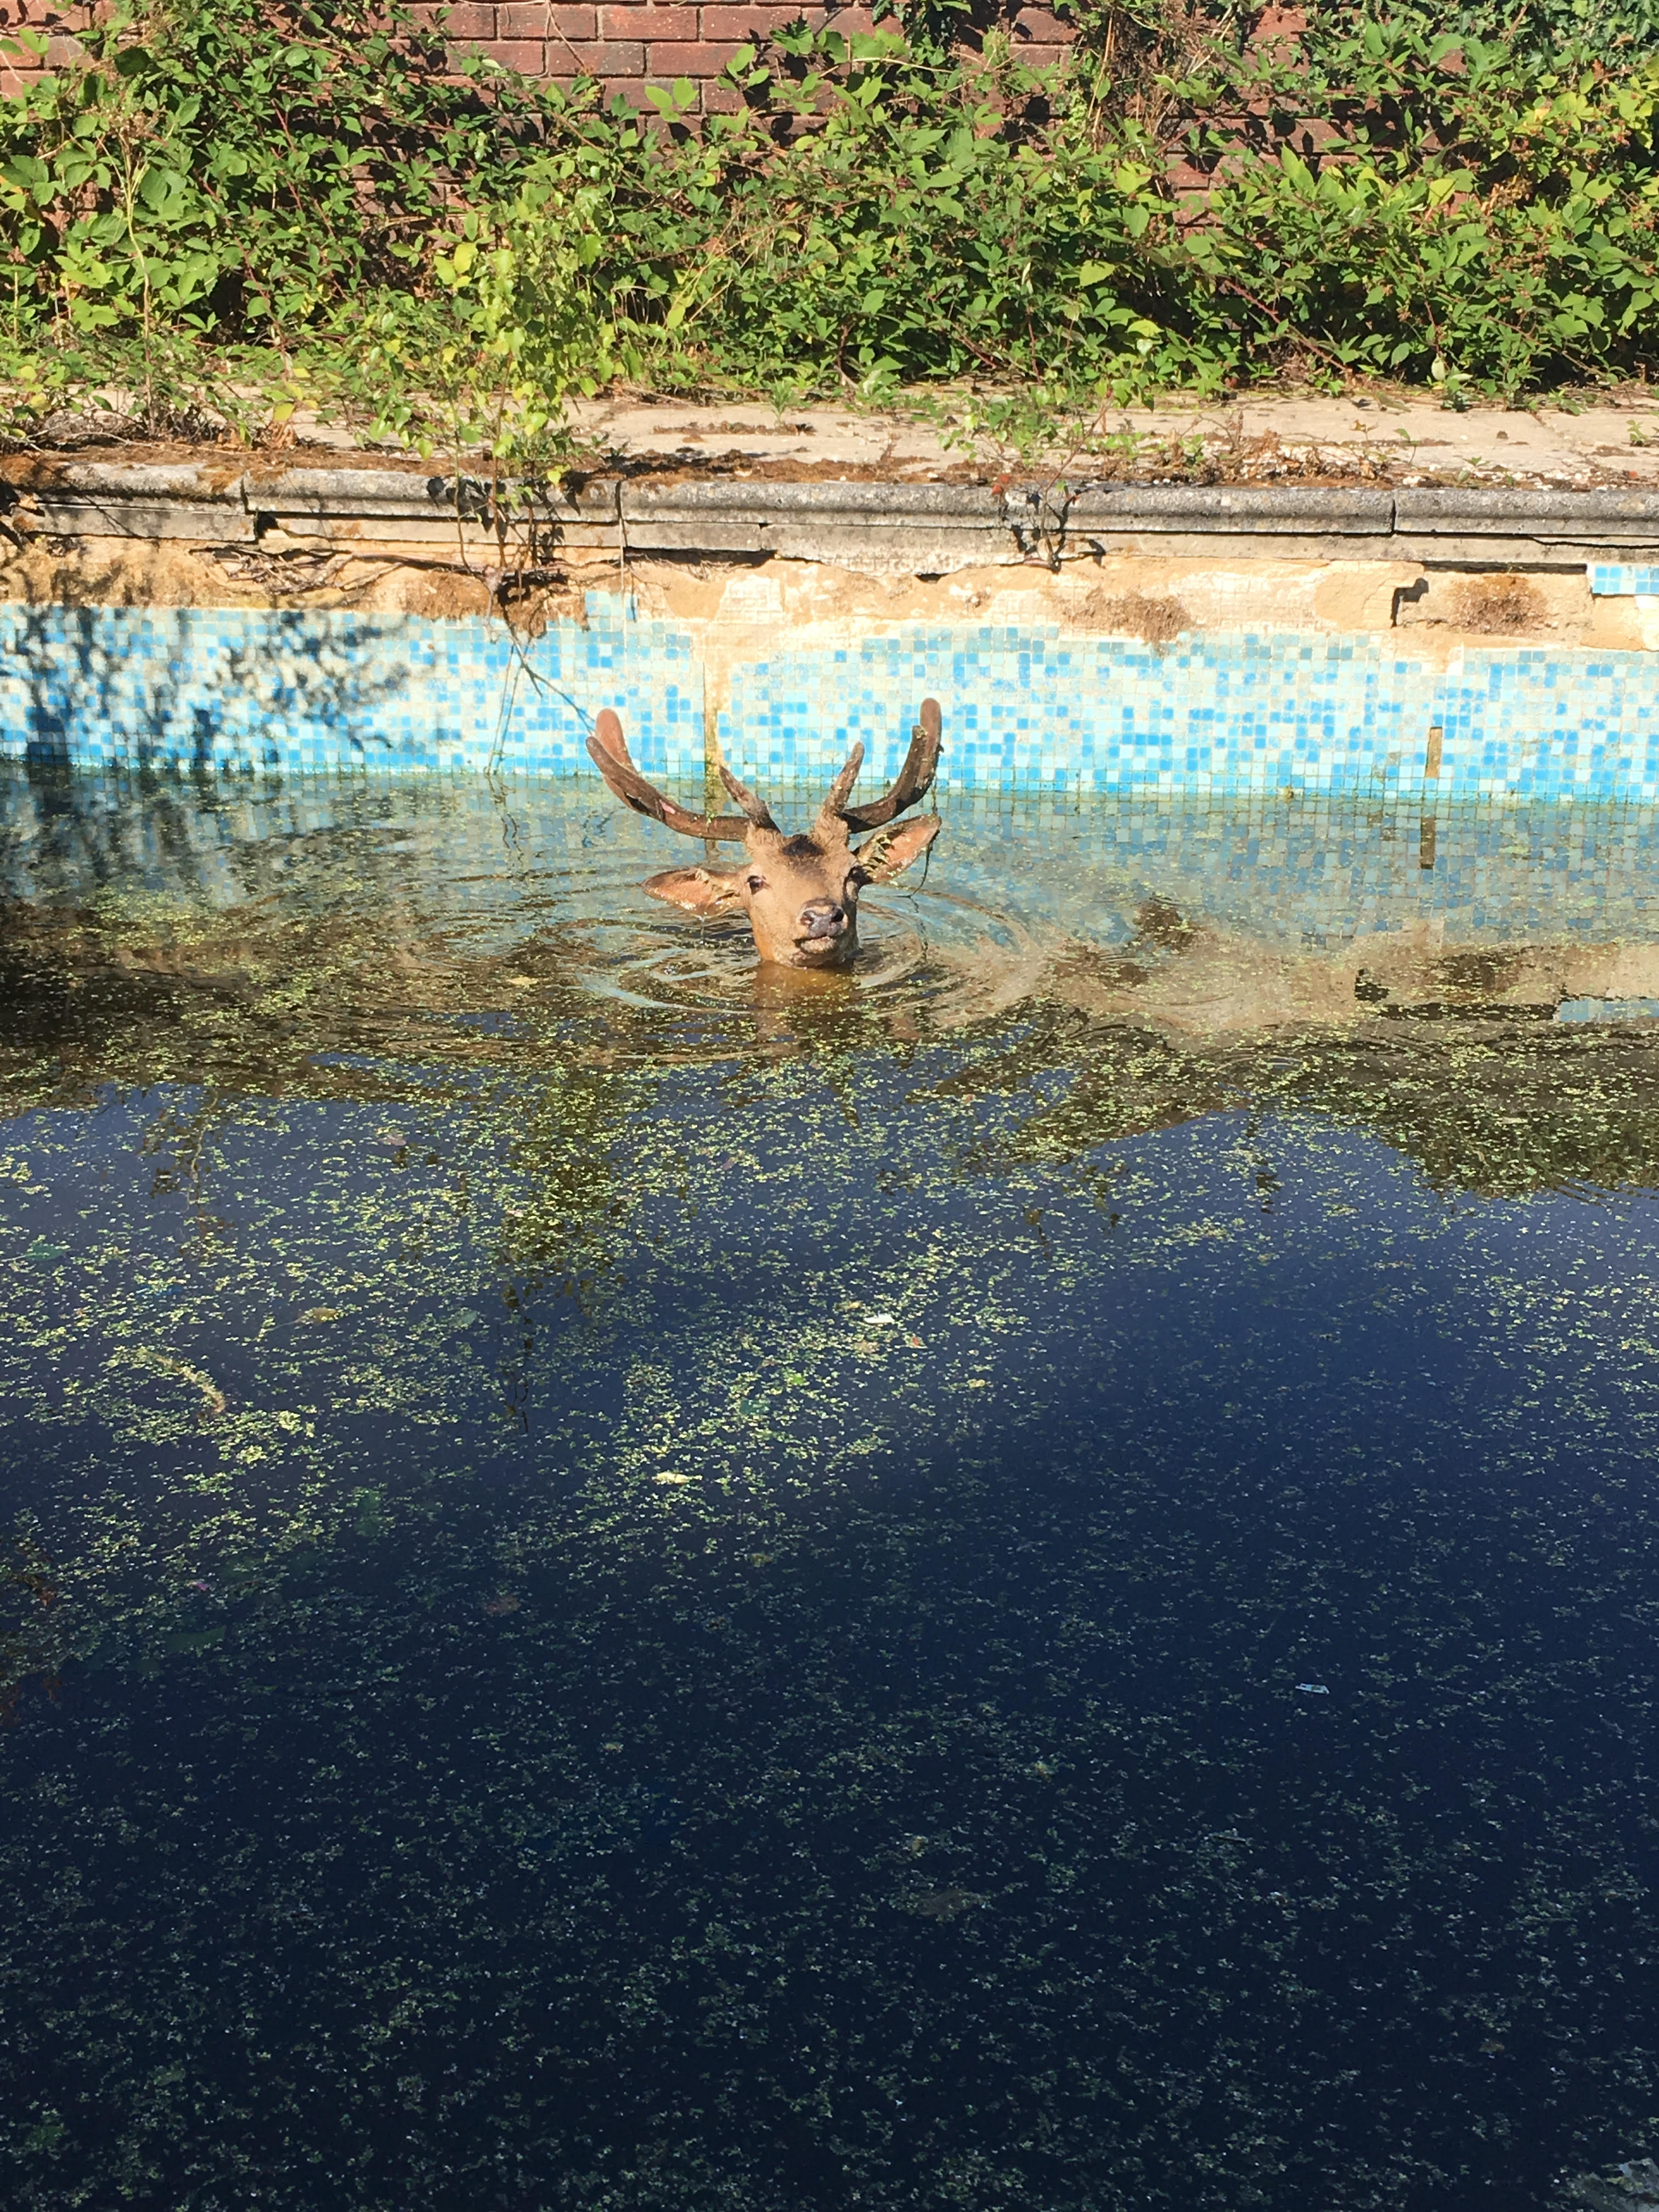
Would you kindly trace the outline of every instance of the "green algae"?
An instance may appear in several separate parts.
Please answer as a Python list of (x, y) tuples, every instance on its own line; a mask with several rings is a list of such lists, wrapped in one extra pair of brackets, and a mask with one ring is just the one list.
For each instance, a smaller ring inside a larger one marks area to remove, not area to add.
[(606, 995), (558, 915), (507, 929), (388, 900), (373, 871), (350, 897), (39, 905), (8, 930), (0, 1264), (10, 1538), (0, 1594), (7, 1684), (3, 2154), (20, 2206), (638, 2206), (1384, 2207), (1546, 2203), (1555, 2177), (1638, 2154), (1653, 2140), (1653, 1452), (1659, 1436), (1659, 1267), (1648, 1033), (1558, 1030), (1514, 1010), (1212, 1039), (1101, 1016), (1040, 987), (954, 1024), (840, 994), (781, 1008)]

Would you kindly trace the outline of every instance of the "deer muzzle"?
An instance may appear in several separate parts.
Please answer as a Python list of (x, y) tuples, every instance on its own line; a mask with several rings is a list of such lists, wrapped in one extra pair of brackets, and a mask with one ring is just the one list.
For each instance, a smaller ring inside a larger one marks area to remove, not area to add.
[(799, 918), (800, 933), (798, 942), (809, 945), (834, 943), (846, 935), (849, 924), (849, 916), (842, 906), (827, 898), (809, 902), (800, 911)]

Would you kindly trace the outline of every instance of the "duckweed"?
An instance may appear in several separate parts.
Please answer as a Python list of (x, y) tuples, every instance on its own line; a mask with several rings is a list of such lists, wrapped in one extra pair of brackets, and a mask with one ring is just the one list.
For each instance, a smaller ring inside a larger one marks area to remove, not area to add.
[[(963, 922), (895, 901), (879, 987), (769, 1002), (738, 941), (707, 940), (695, 994), (660, 978), (692, 933), (630, 897), (646, 833), (547, 797), (503, 878), (465, 802), (428, 791), (315, 797), (272, 896), (269, 817), (225, 826), (228, 799), (124, 792), (107, 819), (177, 810), (172, 859), (88, 896), (74, 853), (12, 884), (0, 1025), (0, 1372), (4, 1403), (0, 2160), (15, 2206), (447, 2212), (447, 2207), (1215, 2212), (1543, 2206), (1561, 2178), (1647, 2153), (1659, 2131), (1654, 1753), (1659, 1391), (1659, 1041), (1642, 1027), (1557, 1026), (1480, 987), (1462, 1017), (1181, 1029), (1152, 994), (1138, 1016), (1079, 1002), (1077, 929), (1000, 1006), (952, 981)], [(993, 896), (996, 837), (958, 824), (952, 896)], [(1132, 938), (1137, 900), (1194, 889), (1126, 878), (1091, 957)], [(94, 852), (103, 798), (79, 793), (69, 827)], [(190, 864), (216, 822), (231, 849), (222, 876)]]

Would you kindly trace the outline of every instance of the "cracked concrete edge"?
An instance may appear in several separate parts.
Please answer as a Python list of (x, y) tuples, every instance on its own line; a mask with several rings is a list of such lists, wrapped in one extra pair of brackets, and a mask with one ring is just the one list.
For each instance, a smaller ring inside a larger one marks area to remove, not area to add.
[(1561, 534), (1585, 535), (1583, 517), (1598, 527), (1638, 528), (1659, 533), (1659, 493), (1604, 489), (1583, 492), (1494, 489), (1416, 489), (1400, 487), (1393, 494), (1396, 527), (1425, 530), (1474, 528), (1481, 524), (1519, 532), (1526, 525), (1547, 526)]
[(1076, 526), (1127, 525), (1145, 528), (1160, 524), (1188, 529), (1318, 531), (1371, 535), (1388, 535), (1394, 527), (1395, 493), (1387, 488), (1148, 486), (1114, 485), (1080, 489), (1069, 503), (1066, 520)]
[[(558, 527), (568, 544), (640, 552), (751, 558), (774, 553), (897, 574), (1123, 553), (1401, 559), (1453, 565), (1569, 567), (1601, 557), (1659, 551), (1659, 493), (1617, 489), (1565, 491), (1279, 486), (947, 484), (909, 482), (651, 481), (604, 476), (558, 493), (537, 489), (512, 493), (505, 514)], [(208, 464), (69, 463), (52, 483), (24, 490), (24, 514), (58, 535), (252, 544), (270, 533), (362, 551), (456, 535), (470, 544), (494, 542), (487, 483), (356, 467), (226, 475)]]

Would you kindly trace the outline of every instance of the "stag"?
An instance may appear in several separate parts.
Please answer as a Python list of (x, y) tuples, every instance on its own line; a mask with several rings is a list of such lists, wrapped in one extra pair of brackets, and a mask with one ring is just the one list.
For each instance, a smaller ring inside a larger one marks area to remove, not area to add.
[[(719, 775), (741, 813), (709, 816), (688, 812), (650, 784), (630, 760), (618, 716), (607, 708), (599, 714), (587, 748), (612, 793), (632, 809), (690, 838), (743, 843), (746, 858), (734, 868), (702, 865), (665, 870), (642, 885), (652, 895), (696, 913), (712, 916), (746, 912), (761, 961), (799, 969), (846, 965), (857, 951), (857, 899), (866, 884), (893, 879), (926, 852), (943, 826), (938, 816), (916, 817), (900, 824), (895, 818), (922, 799), (933, 783), (941, 744), (939, 705), (932, 698), (923, 701), (904, 763), (887, 793), (866, 805), (847, 804), (864, 757), (859, 743), (832, 784), (810, 833), (787, 837), (766, 806), (721, 763)], [(855, 848), (853, 833), (874, 831)]]

